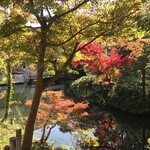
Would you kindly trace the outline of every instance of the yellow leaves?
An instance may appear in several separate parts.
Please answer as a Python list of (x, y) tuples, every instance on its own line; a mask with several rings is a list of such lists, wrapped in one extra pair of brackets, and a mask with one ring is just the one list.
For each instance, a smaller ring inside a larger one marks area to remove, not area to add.
[(109, 43), (108, 46), (109, 47), (120, 47), (124, 48), (122, 47), (127, 48), (125, 49), (131, 51), (130, 56), (133, 57), (139, 57), (141, 56), (143, 52), (143, 48), (144, 44), (149, 44), (150, 46), (150, 39), (140, 39), (129, 41), (126, 40), (122, 38), (117, 38), (119, 39), (114, 39), (117, 41)]
[(66, 120), (68, 117), (68, 115), (63, 113), (58, 113), (57, 116), (58, 114), (57, 121), (59, 121)]
[(129, 54), (133, 57), (140, 57), (143, 51), (143, 47), (142, 49), (143, 45), (144, 44), (138, 41), (134, 42), (128, 42), (127, 45), (127, 49), (130, 50), (131, 50), (131, 54)]
[(95, 146), (94, 147), (100, 146), (99, 141), (98, 143), (98, 138), (94, 136), (93, 132), (95, 131), (91, 129), (85, 129), (87, 130), (83, 129), (78, 129), (78, 132), (75, 132), (74, 135), (77, 139), (80, 139), (80, 141), (82, 144), (83, 146), (84, 144), (90, 146), (88, 147), (93, 146), (91, 147)]
[(100, 82), (104, 81), (105, 77), (106, 79), (106, 74), (101, 74), (103, 75), (99, 75), (97, 79), (98, 82)]
[(81, 53), (80, 51), (76, 53), (74, 59), (75, 61), (84, 59), (87, 60), (85, 59), (90, 59), (88, 55), (88, 57), (82, 54)]
[(150, 138), (148, 138), (147, 141), (150, 146)]
[(146, 44), (150, 45), (150, 39), (137, 39), (136, 41), (132, 41), (127, 43), (127, 49), (130, 50), (131, 50), (131, 56), (134, 57), (140, 57), (143, 52), (143, 48), (144, 44)]
[(117, 68), (118, 67), (114, 67), (112, 68), (111, 68), (97, 78), (97, 81), (103, 83), (101, 84), (107, 86), (111, 83), (110, 82), (114, 83), (118, 78), (119, 77), (121, 77), (122, 76), (121, 69)]

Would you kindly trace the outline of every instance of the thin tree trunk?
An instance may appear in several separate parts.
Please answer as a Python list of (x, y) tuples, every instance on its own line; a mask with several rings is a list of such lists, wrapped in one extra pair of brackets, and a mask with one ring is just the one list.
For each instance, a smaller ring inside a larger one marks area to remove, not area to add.
[(146, 72), (145, 68), (146, 64), (145, 66), (145, 62), (146, 61), (142, 60), (142, 90), (143, 100), (145, 100), (146, 92), (146, 82), (145, 84), (146, 78)]
[(41, 37), (41, 40), (40, 44), (39, 55), (38, 53), (39, 57), (37, 67), (37, 74), (36, 81), (35, 90), (32, 103), (29, 115), (25, 129), (24, 137), (23, 139), (22, 150), (31, 150), (32, 142), (34, 127), (35, 122), (38, 110), (38, 105), (39, 107), (40, 100), (43, 90), (43, 80), (44, 64), (44, 59), (46, 48), (46, 32), (45, 30), (40, 32), (42, 33)]
[(43, 126), (43, 130), (42, 135), (40, 141), (41, 145), (43, 145), (45, 136), (46, 129), (48, 121), (46, 121), (46, 122)]
[(143, 69), (142, 74), (142, 84), (143, 96), (143, 100), (145, 100), (146, 92), (145, 84), (146, 86), (145, 81), (145, 69)]
[(6, 101), (5, 112), (4, 116), (2, 120), (2, 122), (8, 119), (8, 117), (10, 109), (10, 102), (12, 99), (13, 90), (12, 79), (12, 69), (10, 61), (8, 59), (7, 66), (7, 83), (8, 81), (7, 86), (7, 94)]
[(43, 127), (43, 130), (42, 135), (40, 140), (41, 150), (43, 150), (45, 146), (45, 144), (47, 141), (53, 128), (57, 125), (55, 124), (50, 127), (49, 128), (48, 132), (46, 135), (47, 122), (48, 124), (47, 120)]
[(44, 140), (46, 141), (44, 141), (45, 143), (48, 139), (52, 130), (56, 125), (55, 123), (54, 126), (53, 124), (50, 128), (49, 126), (49, 130)]
[(146, 129), (144, 125), (143, 124), (142, 135), (142, 150), (143, 150), (147, 149), (145, 148), (146, 144)]

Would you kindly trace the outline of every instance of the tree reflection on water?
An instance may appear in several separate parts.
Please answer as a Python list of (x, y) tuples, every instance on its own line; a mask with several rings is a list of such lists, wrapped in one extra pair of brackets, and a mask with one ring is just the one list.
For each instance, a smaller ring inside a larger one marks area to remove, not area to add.
[[(89, 116), (85, 119), (79, 121), (79, 124), (81, 124), (81, 128), (86, 129), (90, 128), (94, 129), (94, 136), (98, 138), (98, 141), (100, 146), (96, 147), (89, 147), (83, 149), (85, 150), (87, 149), (92, 150), (148, 150), (148, 146), (147, 139), (150, 138), (150, 117), (148, 116), (146, 117), (142, 116), (144, 117), (135, 116), (123, 113), (119, 111), (113, 111), (100, 109), (96, 109), (95, 111), (93, 109), (89, 111)], [(30, 86), (20, 85), (15, 87), (15, 96), (19, 101), (20, 103), (22, 100), (22, 104), (18, 105), (19, 109), (24, 116), (25, 118), (28, 112), (28, 108), (23, 105), (25, 100), (30, 98), (32, 93), (33, 93), (34, 87)], [(67, 128), (62, 126), (61, 131), (64, 132), (68, 132)], [(0, 112), (0, 113), (3, 112), (2, 108)], [(95, 109), (94, 105), (92, 108), (93, 108)]]
[(150, 118), (148, 117), (141, 117), (133, 116), (118, 112), (112, 111), (111, 112), (107, 111), (101, 111), (99, 113), (97, 112), (96, 111), (95, 115), (88, 116), (91, 117), (87, 120), (90, 120), (89, 125), (94, 126), (95, 130), (94, 136), (96, 136), (100, 145), (100, 146), (96, 148), (97, 147), (90, 148), (90, 150), (144, 150), (148, 149), (148, 145), (147, 140), (150, 136)]

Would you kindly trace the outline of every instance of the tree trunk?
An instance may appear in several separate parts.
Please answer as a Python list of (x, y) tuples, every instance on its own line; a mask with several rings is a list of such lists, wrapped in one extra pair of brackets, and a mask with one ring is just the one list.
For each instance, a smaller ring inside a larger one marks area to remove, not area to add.
[(36, 119), (38, 108), (40, 101), (41, 96), (43, 91), (43, 80), (44, 64), (44, 59), (46, 48), (46, 32), (44, 28), (42, 31), (41, 29), (41, 36), (40, 47), (38, 55), (39, 56), (38, 60), (37, 69), (37, 74), (36, 81), (35, 90), (31, 107), (27, 122), (25, 129), (24, 137), (23, 139), (22, 150), (31, 150), (33, 134), (35, 121)]
[(142, 71), (142, 89), (143, 93), (142, 91), (143, 95), (143, 100), (145, 100), (146, 93), (146, 89), (145, 85), (146, 87), (145, 80), (145, 67)]
[(8, 59), (7, 66), (7, 83), (8, 81), (7, 86), (7, 91), (6, 104), (4, 118), (3, 117), (2, 122), (6, 120), (7, 120), (9, 114), (10, 108), (10, 102), (12, 98), (13, 91), (12, 78), (12, 69), (10, 61)]
[(145, 66), (146, 66), (144, 58), (143, 57), (142, 64), (142, 89), (143, 101), (145, 101), (146, 91), (146, 82), (145, 84), (146, 80), (146, 73)]
[(30, 111), (29, 115), (25, 129), (24, 137), (23, 139), (22, 150), (31, 150), (32, 142), (34, 127), (36, 117), (38, 109), (38, 107), (39, 105), (42, 92), (41, 87), (39, 84), (41, 83), (39, 82), (42, 82), (38, 74), (37, 79), (39, 79), (39, 80), (36, 84), (35, 92), (34, 95), (33, 100)]
[(146, 130), (145, 126), (143, 126), (142, 133), (142, 150), (145, 150), (146, 149), (145, 145), (146, 147)]
[[(60, 71), (56, 71), (54, 77), (46, 82), (47, 83), (43, 84), (43, 80), (44, 64), (45, 53), (47, 45), (46, 46), (47, 31), (47, 27), (49, 27), (45, 24), (43, 24), (41, 28), (41, 36), (40, 47), (39, 51), (38, 56), (37, 73), (36, 81), (35, 90), (31, 107), (27, 122), (25, 129), (25, 131), (23, 139), (22, 150), (31, 150), (33, 134), (35, 121), (37, 115), (38, 109), (40, 102), (41, 96), (43, 91), (54, 82), (61, 76), (64, 70)], [(70, 56), (65, 63), (63, 68), (66, 68), (71, 62), (76, 52), (77, 47), (79, 43), (76, 43), (73, 51), (70, 55)]]

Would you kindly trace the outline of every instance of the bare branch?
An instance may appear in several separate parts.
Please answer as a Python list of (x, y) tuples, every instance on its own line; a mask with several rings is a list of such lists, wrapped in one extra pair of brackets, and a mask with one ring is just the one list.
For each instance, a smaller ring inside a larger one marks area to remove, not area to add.
[(56, 81), (63, 73), (63, 71), (56, 71), (54, 76), (47, 81), (47, 82), (43, 84), (43, 91)]
[(80, 42), (76, 42), (74, 46), (74, 48), (72, 52), (67, 60), (64, 64), (63, 68), (65, 68), (70, 64), (73, 59), (75, 54), (76, 54), (78, 45), (80, 44)]
[(50, 12), (47, 6), (46, 7), (47, 12), (49, 16), (50, 19), (52, 17)]
[(30, 10), (35, 16), (40, 24), (42, 24), (42, 21), (39, 15), (34, 13), (33, 12), (32, 10), (34, 9), (34, 5), (33, 0), (28, 0), (30, 5)]
[(76, 52), (81, 50), (85, 48), (85, 47), (93, 42), (98, 38), (101, 36), (102, 36), (106, 35), (104, 36), (108, 35), (107, 36), (112, 34), (107, 34), (104, 32), (103, 32), (99, 34), (92, 39), (81, 47), (80, 46), (77, 50), (76, 48)]

